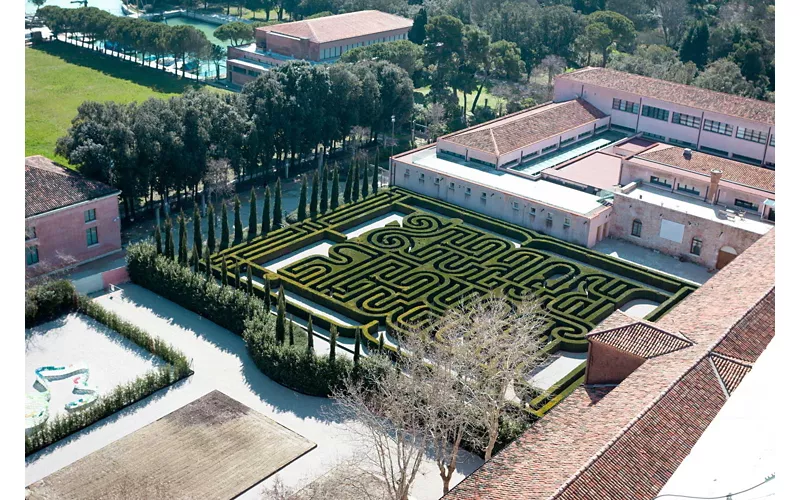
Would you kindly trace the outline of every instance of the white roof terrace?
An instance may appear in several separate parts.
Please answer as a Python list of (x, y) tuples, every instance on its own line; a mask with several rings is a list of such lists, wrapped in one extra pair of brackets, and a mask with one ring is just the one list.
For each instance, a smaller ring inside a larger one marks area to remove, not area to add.
[(458, 160), (454, 158), (437, 156), (435, 144), (430, 147), (395, 157), (397, 161), (411, 164), (452, 177), (502, 191), (526, 199), (548, 205), (581, 215), (585, 215), (599, 208), (605, 208), (604, 204), (600, 202), (598, 196), (594, 195), (540, 179), (536, 180), (487, 167), (482, 167), (472, 163)]

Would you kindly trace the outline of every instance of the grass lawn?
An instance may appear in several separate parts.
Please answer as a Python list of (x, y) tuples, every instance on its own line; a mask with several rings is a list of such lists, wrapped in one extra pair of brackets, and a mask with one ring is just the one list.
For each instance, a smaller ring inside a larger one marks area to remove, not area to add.
[(184, 90), (197, 84), (179, 79), (162, 71), (146, 67), (60, 42), (49, 42), (25, 49), (26, 79), (25, 110), (25, 156), (40, 154), (66, 164), (66, 159), (54, 154), (56, 140), (65, 134), (81, 103), (87, 100), (124, 102), (142, 101), (150, 97), (166, 97), (178, 94)]
[[(483, 106), (486, 99), (488, 99), (488, 106), (491, 108), (496, 109), (499, 103), (505, 103), (505, 99), (492, 95), (487, 88), (484, 88), (479, 99), (478, 106)], [(477, 93), (477, 91), (467, 95), (467, 110), (471, 108), (473, 99)], [(430, 86), (423, 87), (417, 88), (413, 91), (426, 95), (430, 92)], [(463, 107), (463, 92), (458, 91), (459, 104)]]

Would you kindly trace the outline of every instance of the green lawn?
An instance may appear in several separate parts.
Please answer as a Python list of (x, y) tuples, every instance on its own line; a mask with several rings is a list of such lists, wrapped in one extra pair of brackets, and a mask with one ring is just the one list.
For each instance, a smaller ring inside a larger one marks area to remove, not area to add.
[[(479, 99), (478, 106), (483, 106), (486, 99), (488, 99), (488, 106), (491, 108), (496, 109), (499, 103), (505, 103), (505, 99), (493, 95), (485, 88), (484, 88)], [(468, 110), (471, 108), (474, 98), (478, 91), (466, 95), (468, 100), (467, 105)], [(423, 95), (427, 95), (430, 91), (430, 86), (426, 86), (415, 89), (415, 92), (419, 92)], [(463, 91), (458, 91), (459, 104), (463, 106)]]
[(164, 72), (59, 42), (49, 42), (25, 49), (26, 79), (25, 112), (25, 156), (40, 154), (66, 164), (66, 159), (54, 154), (56, 140), (65, 134), (81, 103), (87, 100), (124, 102), (141, 101), (153, 96), (162, 97), (178, 94), (195, 83), (181, 80)]

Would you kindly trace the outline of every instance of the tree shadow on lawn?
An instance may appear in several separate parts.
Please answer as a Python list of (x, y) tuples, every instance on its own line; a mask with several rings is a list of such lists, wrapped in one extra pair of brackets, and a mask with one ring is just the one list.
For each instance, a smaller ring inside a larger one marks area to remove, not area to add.
[(114, 78), (123, 79), (161, 93), (180, 93), (190, 88), (197, 88), (203, 85), (187, 79), (180, 79), (173, 73), (168, 73), (162, 70), (141, 65), (133, 61), (126, 61), (114, 56), (104, 54), (100, 51), (85, 48), (59, 41), (53, 41), (32, 46), (32, 50), (39, 50), (53, 56), (61, 59), (68, 63), (92, 69)]
[[(183, 330), (210, 344), (223, 353), (235, 356), (240, 363), (240, 372), (244, 386), (263, 403), (274, 408), (276, 412), (292, 413), (300, 419), (311, 418), (328, 423), (341, 423), (345, 420), (333, 407), (333, 400), (302, 394), (275, 382), (260, 370), (250, 356), (242, 338), (203, 317), (137, 285), (126, 284), (119, 287), (121, 292), (113, 300), (125, 300), (146, 310), (151, 314)], [(199, 374), (204, 374), (203, 359), (194, 358), (192, 352), (179, 345), (172, 344), (192, 361), (192, 368)], [(227, 392), (224, 384), (215, 388), (227, 393), (231, 397), (238, 398), (238, 394)]]

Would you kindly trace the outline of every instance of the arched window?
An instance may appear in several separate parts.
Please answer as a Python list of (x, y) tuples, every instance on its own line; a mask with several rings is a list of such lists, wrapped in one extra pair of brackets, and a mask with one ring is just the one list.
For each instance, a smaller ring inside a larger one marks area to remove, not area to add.
[(634, 219), (632, 225), (631, 235), (635, 236), (636, 237), (641, 237), (642, 222), (638, 219)]

